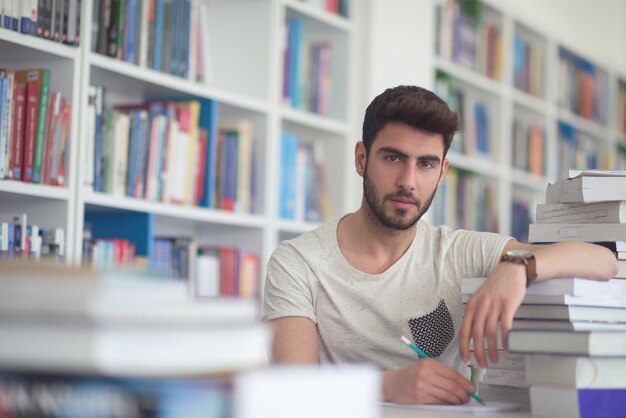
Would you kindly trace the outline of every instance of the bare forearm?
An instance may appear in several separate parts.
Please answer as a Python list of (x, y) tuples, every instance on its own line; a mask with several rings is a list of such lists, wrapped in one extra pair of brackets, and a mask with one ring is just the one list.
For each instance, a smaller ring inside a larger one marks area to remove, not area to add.
[(618, 268), (615, 256), (611, 251), (604, 247), (597, 245), (583, 242), (571, 241), (533, 249), (537, 262), (537, 268), (538, 280), (544, 280), (563, 277), (577, 277), (601, 280), (608, 280), (614, 277)]

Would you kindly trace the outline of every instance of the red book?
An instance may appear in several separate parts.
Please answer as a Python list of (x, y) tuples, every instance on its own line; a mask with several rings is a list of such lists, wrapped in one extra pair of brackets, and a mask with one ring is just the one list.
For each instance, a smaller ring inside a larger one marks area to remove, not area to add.
[(194, 174), (196, 174), (194, 184), (195, 188), (194, 193), (193, 204), (197, 206), (199, 204), (204, 188), (204, 182), (206, 167), (206, 161), (205, 157), (208, 144), (208, 132), (204, 129), (199, 129), (198, 148), (196, 155), (196, 160), (197, 168)]
[(13, 101), (12, 132), (10, 140), (12, 145), (10, 146), (11, 154), (9, 160), (9, 178), (19, 180), (22, 178), (23, 155), (23, 142), (25, 125), (26, 99), (26, 85), (22, 83), (14, 83)]
[(36, 134), (36, 129), (38, 114), (39, 89), (37, 83), (26, 83), (26, 100), (25, 123), (23, 143), (22, 181), (29, 182), (33, 182), (33, 171), (34, 153)]
[(229, 268), (228, 263), (228, 258), (229, 260), (228, 251), (229, 249), (226, 247), (218, 247), (219, 267), (219, 296), (229, 296), (228, 280), (229, 282), (228, 273)]

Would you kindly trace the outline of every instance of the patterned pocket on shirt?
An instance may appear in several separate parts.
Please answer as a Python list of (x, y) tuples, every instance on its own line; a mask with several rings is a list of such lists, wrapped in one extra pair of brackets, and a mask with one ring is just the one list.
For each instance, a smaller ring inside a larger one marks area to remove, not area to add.
[(442, 299), (435, 310), (419, 318), (412, 318), (408, 320), (414, 342), (420, 348), (431, 357), (436, 358), (442, 354), (454, 338), (454, 325), (449, 311), (443, 299)]

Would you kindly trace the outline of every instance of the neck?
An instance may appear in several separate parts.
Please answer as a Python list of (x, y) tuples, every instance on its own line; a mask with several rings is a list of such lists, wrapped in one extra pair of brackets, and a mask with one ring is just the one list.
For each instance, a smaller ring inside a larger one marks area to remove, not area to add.
[(340, 250), (348, 262), (354, 267), (369, 274), (378, 274), (385, 271), (402, 257), (410, 246), (416, 234), (416, 229), (415, 225), (406, 230), (397, 230), (388, 228), (380, 224), (376, 218), (371, 216), (363, 206), (358, 211), (348, 215), (340, 221), (337, 231), (337, 237)]

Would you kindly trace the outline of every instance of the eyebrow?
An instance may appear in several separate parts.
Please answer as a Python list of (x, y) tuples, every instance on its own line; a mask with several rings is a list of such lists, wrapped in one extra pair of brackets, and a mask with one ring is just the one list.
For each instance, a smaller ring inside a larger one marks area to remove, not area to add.
[[(387, 146), (381, 148), (376, 152), (381, 153), (391, 153), (396, 154), (404, 158), (409, 158), (409, 155), (402, 151), (396, 148)], [(418, 157), (417, 160), (421, 162), (430, 162), (440, 164), (441, 160), (439, 156), (430, 154), (432, 155), (423, 155)]]

